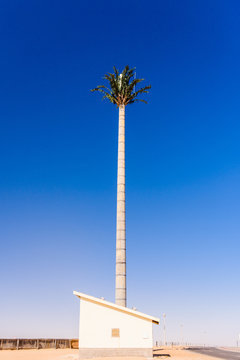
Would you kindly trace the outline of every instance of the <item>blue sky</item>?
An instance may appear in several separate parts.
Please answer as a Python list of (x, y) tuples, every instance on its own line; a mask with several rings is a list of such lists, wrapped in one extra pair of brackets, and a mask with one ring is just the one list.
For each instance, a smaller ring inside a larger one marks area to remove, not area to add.
[[(1, 69), (0, 92), (0, 229), (1, 251), (0, 269), (1, 277), (0, 337), (76, 337), (78, 328), (78, 300), (73, 297), (72, 291), (77, 290), (114, 301), (115, 222), (116, 204), (117, 136), (118, 110), (88, 90), (102, 83), (102, 76), (115, 65), (121, 70), (126, 64), (137, 68), (137, 76), (145, 78), (152, 86), (148, 105), (138, 104), (129, 106), (126, 111), (126, 168), (128, 305), (157, 316), (167, 313), (167, 340), (218, 344), (235, 345), (240, 328), (239, 292), (240, 180), (239, 108), (240, 60), (240, 5), (238, 1), (124, 1), (118, 2), (106, 1), (3, 1), (0, 5), (0, 63)], [(156, 340), (162, 335), (161, 327), (155, 330)]]

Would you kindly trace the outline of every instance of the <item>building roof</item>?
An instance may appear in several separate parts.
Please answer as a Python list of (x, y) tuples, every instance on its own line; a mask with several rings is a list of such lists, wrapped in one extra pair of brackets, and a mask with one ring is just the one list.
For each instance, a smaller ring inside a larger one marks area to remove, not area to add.
[(129, 315), (137, 317), (145, 320), (150, 321), (156, 324), (159, 324), (159, 319), (134, 310), (129, 308), (117, 305), (115, 303), (109, 302), (103, 299), (97, 298), (80, 292), (74, 291), (73, 290), (73, 294), (80, 298), (93, 303), (106, 307), (110, 308), (117, 311), (125, 313)]

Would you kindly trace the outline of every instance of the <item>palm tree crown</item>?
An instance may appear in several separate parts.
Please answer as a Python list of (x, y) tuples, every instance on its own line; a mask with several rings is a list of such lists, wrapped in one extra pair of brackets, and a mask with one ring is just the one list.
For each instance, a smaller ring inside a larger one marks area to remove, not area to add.
[(134, 79), (134, 74), (135, 68), (131, 69), (127, 65), (121, 73), (113, 66), (114, 73), (110, 73), (106, 74), (103, 78), (109, 82), (110, 88), (103, 85), (100, 85), (90, 91), (100, 91), (103, 95), (103, 99), (108, 99), (112, 103), (117, 105), (117, 106), (130, 104), (136, 102), (141, 102), (148, 103), (142, 99), (138, 99), (138, 95), (141, 94), (148, 93), (151, 85), (146, 86), (136, 91), (136, 85), (145, 79)]

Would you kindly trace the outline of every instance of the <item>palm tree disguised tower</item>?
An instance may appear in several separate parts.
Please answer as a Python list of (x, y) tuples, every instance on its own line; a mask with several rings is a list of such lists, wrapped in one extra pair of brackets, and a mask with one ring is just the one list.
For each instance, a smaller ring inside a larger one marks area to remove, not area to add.
[(98, 91), (103, 94), (103, 99), (107, 99), (119, 108), (119, 119), (118, 142), (118, 161), (117, 184), (117, 208), (116, 231), (116, 271), (115, 294), (115, 304), (126, 307), (126, 225), (125, 194), (125, 109), (126, 105), (138, 102), (148, 103), (144, 100), (137, 98), (139, 94), (148, 93), (151, 86), (146, 86), (136, 91), (136, 85), (145, 79), (137, 79), (134, 77), (135, 73), (135, 68), (131, 69), (127, 65), (121, 73), (114, 67), (114, 73), (109, 73), (104, 76), (104, 79), (108, 81), (109, 87), (102, 85), (98, 86), (90, 91)]

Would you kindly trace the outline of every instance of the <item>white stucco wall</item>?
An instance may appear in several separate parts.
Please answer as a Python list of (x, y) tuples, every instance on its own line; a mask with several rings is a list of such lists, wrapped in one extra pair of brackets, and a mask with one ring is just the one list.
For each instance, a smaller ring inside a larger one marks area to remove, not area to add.
[[(97, 304), (81, 299), (80, 300), (80, 314), (79, 337), (79, 348), (152, 348), (152, 322)], [(120, 337), (112, 337), (112, 328), (120, 328)]]

